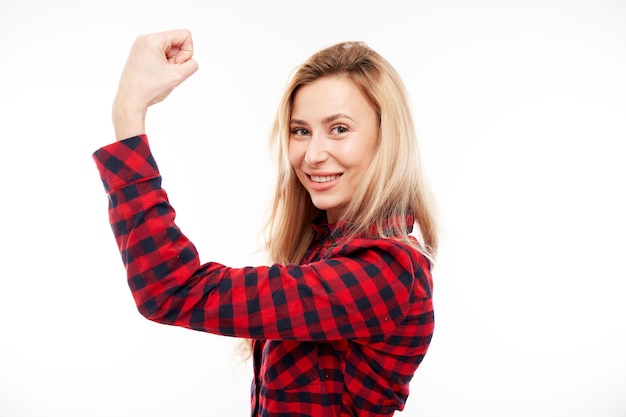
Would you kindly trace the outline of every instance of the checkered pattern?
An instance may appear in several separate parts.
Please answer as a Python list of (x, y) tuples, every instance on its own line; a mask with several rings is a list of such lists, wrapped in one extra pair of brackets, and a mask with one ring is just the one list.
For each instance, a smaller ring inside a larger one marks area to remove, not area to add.
[(390, 239), (362, 237), (340, 245), (334, 244), (340, 232), (322, 223), (312, 225), (318, 235), (301, 264), (232, 268), (212, 262), (201, 265), (196, 249), (175, 224), (175, 214), (161, 185), (161, 178), (149, 147), (147, 137), (143, 135), (109, 145), (97, 151), (94, 156), (109, 198), (110, 222), (128, 274), (128, 282), (139, 310), (146, 317), (157, 322), (218, 334), (253, 339), (254, 377), (252, 388), (252, 416), (391, 416), (395, 410), (402, 410), (408, 395), (409, 382), (425, 354), (432, 336), (434, 319), (431, 297), (432, 282), (428, 262), (421, 254), (408, 246)]

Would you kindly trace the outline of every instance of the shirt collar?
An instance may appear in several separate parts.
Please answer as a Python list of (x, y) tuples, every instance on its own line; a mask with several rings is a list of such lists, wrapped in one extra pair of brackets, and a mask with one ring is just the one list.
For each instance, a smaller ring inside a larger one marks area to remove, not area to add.
[[(328, 224), (326, 214), (322, 213), (312, 221), (311, 226), (315, 233), (315, 237), (318, 241), (322, 241), (326, 239), (330, 236), (333, 239), (343, 236), (344, 232), (347, 228), (347, 223), (340, 222)], [(388, 218), (383, 225), (383, 232), (385, 236), (396, 236), (399, 234), (395, 225), (401, 224), (405, 226), (406, 233), (411, 233), (413, 230), (415, 220), (413, 214), (408, 214), (404, 216), (403, 215), (404, 221), (396, 221), (402, 218), (399, 216), (393, 216)], [(368, 230), (367, 235), (373, 236), (377, 236), (377, 232), (376, 228), (373, 224)]]

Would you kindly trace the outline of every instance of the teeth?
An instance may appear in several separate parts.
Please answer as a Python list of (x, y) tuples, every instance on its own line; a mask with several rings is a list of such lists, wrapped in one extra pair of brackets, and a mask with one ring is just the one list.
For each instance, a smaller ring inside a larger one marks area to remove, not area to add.
[(311, 179), (315, 182), (321, 183), (326, 182), (328, 182), (336, 179), (340, 176), (339, 175), (327, 176), (315, 176), (311, 175)]

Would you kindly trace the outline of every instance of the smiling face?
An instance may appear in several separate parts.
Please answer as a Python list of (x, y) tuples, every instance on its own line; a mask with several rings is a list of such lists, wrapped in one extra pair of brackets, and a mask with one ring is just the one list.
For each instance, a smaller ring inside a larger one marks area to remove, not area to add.
[(318, 79), (301, 87), (294, 96), (290, 123), (289, 159), (300, 181), (309, 193), (313, 203), (318, 209), (326, 211), (329, 224), (336, 222), (355, 190), (361, 182), (375, 152), (379, 134), (378, 114), (354, 82), (344, 76), (332, 76)]

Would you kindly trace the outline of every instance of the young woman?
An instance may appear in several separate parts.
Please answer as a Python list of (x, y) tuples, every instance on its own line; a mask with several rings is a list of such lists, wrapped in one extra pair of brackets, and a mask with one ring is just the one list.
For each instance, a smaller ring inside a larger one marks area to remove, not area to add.
[(437, 233), (430, 198), (421, 172), (415, 133), (403, 85), (392, 65), (362, 42), (339, 43), (316, 53), (295, 72), (279, 106), (272, 137), (278, 164), (278, 179), (268, 231), (267, 247), (273, 265), (233, 269), (215, 262), (200, 264), (196, 249), (175, 224), (174, 217), (143, 128), (147, 107), (163, 99), (178, 85), (196, 71), (191, 34), (183, 29), (137, 37), (124, 68), (113, 107), (113, 121), (118, 141), (93, 154), (109, 197), (110, 221), (128, 273), (128, 281), (141, 315), (156, 322), (250, 340), (254, 366), (252, 389), (252, 416), (390, 416), (405, 406), (410, 381), (428, 349), (434, 327), (431, 269), (437, 246)]

